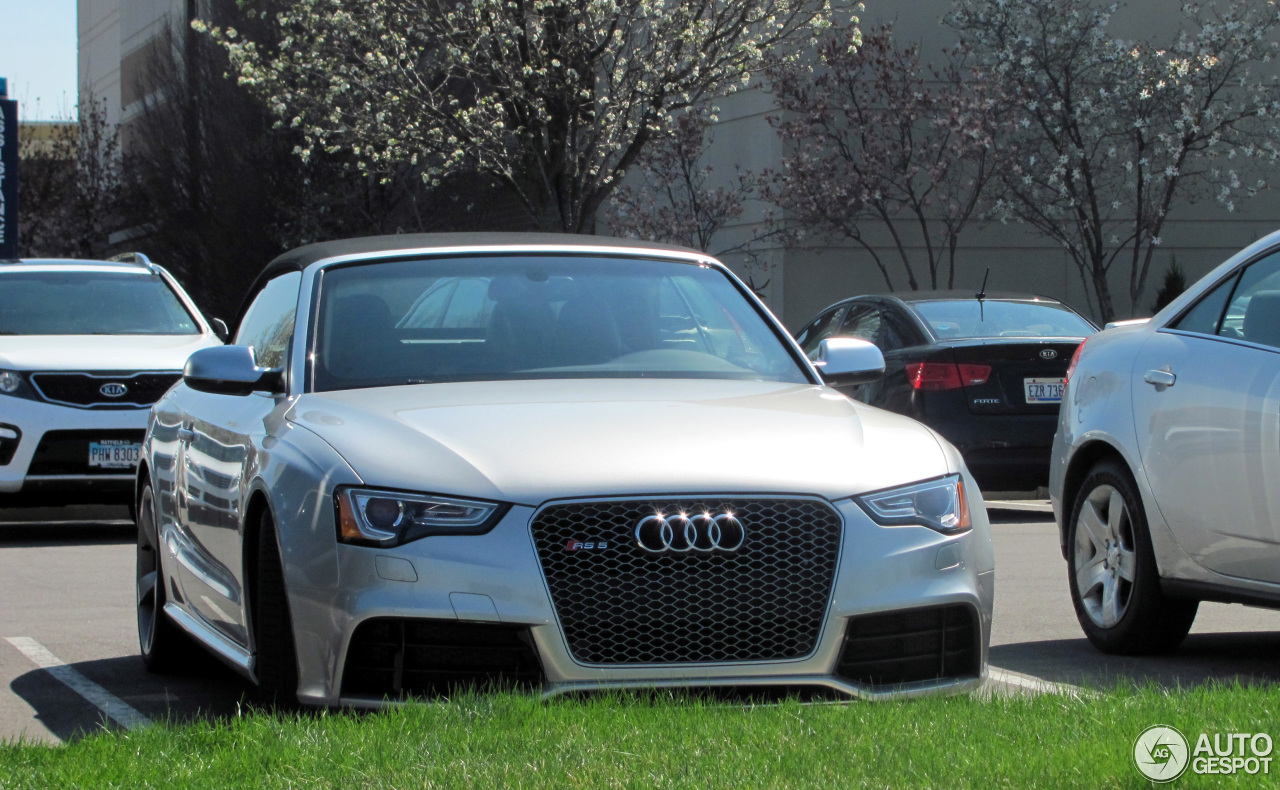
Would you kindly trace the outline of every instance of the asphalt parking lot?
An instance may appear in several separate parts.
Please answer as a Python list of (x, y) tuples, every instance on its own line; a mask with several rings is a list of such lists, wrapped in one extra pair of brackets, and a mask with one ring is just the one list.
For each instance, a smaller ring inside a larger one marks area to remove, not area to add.
[[(164, 677), (147, 674), (137, 653), (133, 592), (134, 534), (124, 510), (70, 509), (53, 511), (0, 513), (0, 686), (0, 740), (65, 741), (102, 727), (138, 726), (153, 721), (235, 716), (248, 692), (247, 684), (211, 659), (199, 660), (185, 673)], [(1056, 546), (1056, 528), (1045, 508), (1021, 504), (1018, 509), (991, 510), (997, 558), (997, 589), (991, 659), (994, 690), (1028, 691), (1053, 682), (1101, 688), (1128, 680), (1186, 687), (1215, 679), (1239, 678), (1244, 682), (1280, 681), (1280, 612), (1204, 603), (1191, 634), (1175, 655), (1158, 658), (1116, 658), (1097, 653), (1082, 636), (1066, 592), (1065, 565)]]

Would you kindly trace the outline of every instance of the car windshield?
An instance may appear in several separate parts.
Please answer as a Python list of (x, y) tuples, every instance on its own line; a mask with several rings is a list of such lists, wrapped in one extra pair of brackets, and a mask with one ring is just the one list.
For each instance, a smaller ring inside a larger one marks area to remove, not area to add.
[(99, 271), (67, 271), (27, 272), (0, 272), (0, 335), (178, 335), (199, 333), (198, 325), (166, 282), (159, 276), (148, 273)]
[(928, 325), (939, 339), (1002, 337), (1085, 337), (1097, 331), (1090, 323), (1061, 304), (1043, 301), (1017, 300), (970, 299), (913, 302), (911, 306)]
[(334, 268), (322, 273), (315, 340), (314, 389), (318, 391), (418, 383), (542, 378), (639, 377), (743, 379), (808, 383), (805, 373), (758, 311), (720, 270), (713, 267), (656, 259), (529, 255), (422, 259)]

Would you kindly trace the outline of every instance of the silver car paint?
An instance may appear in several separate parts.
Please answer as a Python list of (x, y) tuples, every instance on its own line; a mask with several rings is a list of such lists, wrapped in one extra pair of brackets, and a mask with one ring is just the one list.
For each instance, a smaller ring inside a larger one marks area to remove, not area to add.
[[(1064, 533), (1072, 504), (1062, 499), (1068, 470), (1077, 452), (1096, 442), (1104, 443), (1121, 456), (1134, 475), (1146, 512), (1158, 567), (1161, 577), (1226, 586), (1271, 596), (1280, 595), (1280, 585), (1214, 572), (1192, 553), (1206, 551), (1206, 545), (1185, 546), (1171, 528), (1154, 493), (1142, 457), (1138, 433), (1150, 427), (1151, 415), (1136, 408), (1150, 400), (1134, 400), (1134, 388), (1151, 388), (1143, 379), (1147, 367), (1137, 365), (1142, 350), (1156, 333), (1179, 334), (1165, 329), (1182, 311), (1236, 269), (1280, 245), (1280, 232), (1274, 233), (1240, 251), (1204, 277), (1147, 322), (1107, 330), (1088, 339), (1088, 353), (1081, 357), (1062, 407), (1051, 456), (1050, 495), (1057, 521)], [(1242, 464), (1262, 468), (1263, 459), (1260, 451), (1240, 460)], [(1204, 481), (1185, 493), (1192, 496)]]
[[(338, 259), (314, 263), (303, 272), (287, 396), (250, 395), (223, 409), (215, 425), (195, 426), (184, 415), (209, 412), (208, 395), (179, 384), (154, 408), (145, 461), (156, 487), (164, 569), (180, 596), (166, 607), (175, 620), (231, 665), (252, 678), (253, 666), (241, 542), (251, 498), (264, 493), (278, 532), (299, 660), (299, 698), (313, 704), (374, 704), (371, 700), (341, 700), (338, 695), (346, 641), (359, 621), (382, 615), (498, 620), (531, 625), (552, 693), (581, 685), (748, 684), (800, 679), (860, 695), (876, 695), (832, 676), (843, 618), (857, 613), (956, 602), (969, 603), (980, 613), (983, 669), (989, 644), (995, 557), (980, 495), (955, 449), (920, 423), (858, 404), (823, 386), (729, 381), (589, 380), (440, 384), (303, 394), (309, 348), (304, 342), (315, 276)], [(788, 493), (826, 498), (836, 505), (845, 522), (842, 557), (826, 627), (815, 653), (801, 661), (752, 664), (607, 668), (579, 666), (570, 658), (561, 638), (529, 531), (529, 520), (539, 505), (553, 498), (683, 493)], [(355, 484), (425, 491), (517, 503), (491, 532), (480, 536), (427, 538), (388, 550), (337, 544), (333, 492), (338, 486)], [(873, 523), (849, 496), (955, 472), (964, 474), (974, 529), (950, 538), (924, 527), (882, 527)], [(206, 512), (192, 529), (190, 506), (175, 495), (183, 474), (205, 483), (220, 474), (177, 436), (182, 429), (217, 433), (222, 447), (243, 447), (243, 466), (235, 483), (201, 504)], [(922, 693), (973, 688), (977, 680), (927, 683), (893, 693)], [(718, 469), (701, 462), (694, 447), (716, 453)], [(655, 253), (721, 267), (709, 258)], [(803, 359), (779, 323), (770, 316), (779, 335)], [(619, 255), (620, 250), (583, 247), (579, 251)]]

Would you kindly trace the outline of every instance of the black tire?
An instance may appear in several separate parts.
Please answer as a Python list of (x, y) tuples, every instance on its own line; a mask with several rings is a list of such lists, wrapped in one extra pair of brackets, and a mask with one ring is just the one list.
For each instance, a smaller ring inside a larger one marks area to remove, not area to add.
[(270, 513), (264, 510), (257, 531), (257, 546), (254, 594), (252, 599), (255, 652), (255, 674), (257, 678), (260, 701), (268, 705), (291, 709), (297, 705), (298, 672), (295, 643), (284, 580), (283, 569), (274, 526)]
[(1082, 628), (1090, 642), (1102, 652), (1124, 655), (1157, 654), (1171, 652), (1184, 640), (1196, 616), (1199, 601), (1168, 598), (1163, 594), (1144, 507), (1130, 470), (1117, 459), (1107, 459), (1096, 464), (1087, 475), (1072, 506), (1067, 537), (1068, 578), (1072, 602)]
[(148, 671), (155, 673), (167, 673), (183, 667), (191, 658), (194, 645), (184, 632), (176, 626), (163, 610), (167, 597), (166, 582), (161, 562), (153, 490), (148, 480), (144, 485), (137, 504), (137, 518), (136, 593), (139, 645), (141, 656)]

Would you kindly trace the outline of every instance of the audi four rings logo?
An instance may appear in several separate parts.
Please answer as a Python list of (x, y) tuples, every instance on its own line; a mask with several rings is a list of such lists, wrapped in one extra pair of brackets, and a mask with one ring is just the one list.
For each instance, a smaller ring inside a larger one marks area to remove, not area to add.
[(745, 543), (745, 528), (730, 511), (715, 515), (704, 513), (691, 516), (684, 513), (665, 515), (660, 513), (648, 516), (641, 520), (634, 531), (637, 544), (648, 552), (735, 551)]
[(128, 388), (125, 384), (117, 382), (110, 382), (102, 385), (99, 389), (100, 393), (105, 396), (114, 398), (122, 396), (128, 392)]
[(1039, 352), (1039, 356), (1043, 359), (1047, 360), (1051, 360), (1057, 358), (1058, 354), (1057, 350), (1051, 349), (1044, 349)]

